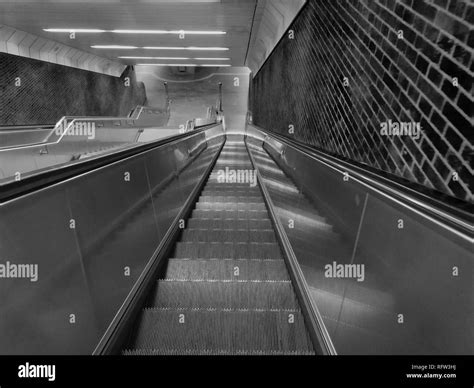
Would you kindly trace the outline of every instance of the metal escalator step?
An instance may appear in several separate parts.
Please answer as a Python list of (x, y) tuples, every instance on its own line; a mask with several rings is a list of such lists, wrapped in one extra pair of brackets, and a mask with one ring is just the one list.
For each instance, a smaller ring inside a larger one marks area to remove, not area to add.
[(205, 187), (201, 194), (203, 196), (227, 196), (250, 197), (257, 197), (262, 198), (261, 193), (258, 188), (251, 189), (247, 188), (246, 189), (232, 188), (224, 187), (223, 186), (216, 188), (211, 188)]
[(241, 259), (237, 260), (233, 259), (170, 259), (167, 268), (165, 278), (176, 280), (240, 280), (245, 281), (249, 280), (262, 281), (270, 280), (277, 281), (290, 281), (286, 266), (283, 260), (253, 260)]
[(232, 310), (245, 309), (255, 310), (259, 309), (274, 310), (299, 310), (298, 304), (290, 282), (205, 282), (160, 280), (148, 307), (153, 308), (173, 308), (178, 309), (182, 308), (207, 309), (211, 308), (218, 309), (228, 309)]
[(233, 149), (227, 148), (229, 149), (223, 149), (223, 150), (220, 156), (222, 158), (232, 158), (232, 159), (236, 158), (240, 158), (248, 160), (248, 154), (246, 150), (244, 149)]
[(215, 165), (214, 170), (212, 171), (214, 171), (227, 168), (231, 169), (252, 169), (252, 165), (250, 161), (247, 156), (247, 158), (227, 158), (219, 159)]
[(254, 191), (260, 193), (259, 189), (257, 186), (253, 187), (248, 183), (229, 183), (217, 182), (215, 179), (214, 181), (210, 181), (205, 185), (205, 189), (216, 190), (226, 190), (233, 191), (237, 190)]
[[(219, 183), (220, 171), (227, 168), (236, 170), (253, 169), (243, 137), (234, 137), (227, 141), (203, 190), (185, 230), (181, 234), (181, 240), (176, 242), (173, 254), (169, 260), (162, 280), (157, 281), (154, 292), (147, 298), (146, 306), (137, 322), (132, 340), (123, 354), (132, 355), (315, 355), (294, 289), (259, 186), (252, 187), (250, 183)], [(272, 160), (264, 162), (274, 179), (284, 180), (284, 175)], [(266, 153), (262, 152), (257, 155), (262, 159), (270, 159)], [(190, 182), (195, 178), (190, 174)], [(277, 182), (276, 188), (283, 186)]]
[(225, 169), (226, 167), (238, 169), (251, 169), (252, 165), (250, 160), (248, 156), (246, 158), (243, 154), (240, 156), (234, 156), (232, 157), (224, 155), (218, 159), (214, 167), (214, 171), (221, 169)]
[(209, 258), (230, 259), (260, 259), (265, 260), (269, 259), (276, 260), (283, 260), (279, 245), (276, 243), (225, 243), (193, 242), (177, 242), (174, 257), (177, 258), (190, 258), (188, 259), (199, 258), (205, 259)]
[(215, 218), (217, 219), (207, 218), (193, 218), (188, 220), (188, 227), (196, 229), (231, 229), (233, 228), (242, 230), (243, 229), (272, 229), (272, 224), (270, 219), (233, 219), (231, 218), (227, 219), (223, 219)]
[(244, 242), (255, 242), (259, 243), (262, 242), (266, 243), (270, 242), (273, 243), (277, 241), (273, 229), (267, 230), (254, 229), (250, 230), (246, 229), (241, 230), (229, 229), (189, 229), (184, 230), (181, 239), (182, 242), (231, 242), (235, 243)]
[(262, 210), (260, 211), (266, 210), (266, 206), (262, 199), (262, 203), (253, 203), (255, 202), (247, 203), (217, 202), (198, 202), (196, 205), (196, 209), (201, 210)]
[(225, 219), (229, 218), (248, 219), (268, 219), (268, 214), (267, 210), (247, 210), (243, 209), (239, 210), (217, 210), (195, 209), (192, 213), (192, 218), (214, 218)]
[(228, 202), (237, 203), (263, 203), (263, 196), (252, 196), (222, 195), (212, 194), (210, 195), (203, 195), (199, 198), (199, 202), (221, 202), (230, 203)]
[(205, 188), (201, 194), (201, 196), (205, 197), (206, 196), (211, 197), (216, 196), (220, 196), (224, 197), (228, 196), (247, 197), (260, 197), (261, 199), (261, 193), (257, 190), (233, 190), (227, 189), (218, 190), (220, 189), (212, 190)]
[(150, 350), (158, 349), (163, 350), (170, 349), (174, 351), (201, 351), (205, 349), (209, 351), (223, 351), (230, 354), (241, 351), (300, 351), (304, 352), (313, 350), (305, 326), (303, 316), (299, 312), (249, 311), (216, 311), (144, 310), (139, 325), (138, 335), (135, 339), (133, 348)]
[(242, 356), (311, 356), (315, 355), (315, 351), (260, 351), (256, 350), (250, 351), (234, 351), (230, 353), (226, 350), (209, 350), (205, 349), (193, 350), (185, 350), (187, 351), (172, 349), (167, 349), (159, 350), (155, 349), (151, 350), (147, 349), (136, 349), (134, 350), (126, 350), (122, 352), (122, 356), (223, 356), (227, 355)]

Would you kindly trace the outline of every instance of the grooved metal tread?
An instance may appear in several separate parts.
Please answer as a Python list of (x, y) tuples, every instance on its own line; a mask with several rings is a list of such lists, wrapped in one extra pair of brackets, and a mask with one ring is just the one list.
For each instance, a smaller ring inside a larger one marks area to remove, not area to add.
[(253, 169), (244, 141), (234, 141), (225, 145), (193, 211), (168, 262), (162, 279), (158, 280), (154, 292), (148, 299), (129, 346), (123, 353), (127, 355), (224, 355), (232, 354), (249, 355), (313, 355), (314, 351), (290, 279), (260, 188), (249, 183), (218, 182), (220, 170), (233, 169)]
[(178, 309), (183, 308), (218, 309), (257, 309), (298, 311), (299, 309), (290, 281), (270, 282), (243, 282), (233, 281), (229, 282), (193, 281), (159, 280), (154, 294), (147, 307), (170, 308)]
[(229, 352), (248, 351), (270, 352), (275, 351), (293, 352), (297, 351), (310, 352), (312, 348), (310, 339), (306, 330), (303, 317), (300, 312), (273, 311), (228, 311), (222, 310), (208, 311), (153, 310), (144, 310), (134, 342), (136, 349), (152, 350), (157, 349), (172, 349), (178, 351), (198, 351), (205, 349), (212, 351), (217, 351), (225, 349)]
[(277, 243), (275, 232), (271, 229), (267, 230), (261, 229), (244, 229), (240, 230), (236, 229), (192, 229), (190, 228), (183, 231), (181, 242), (188, 242), (192, 241), (201, 242), (231, 242), (233, 243), (250, 242)]
[(218, 242), (177, 242), (174, 256), (177, 258), (218, 258), (237, 259), (241, 258), (248, 259), (282, 259), (280, 248), (277, 243), (236, 243), (230, 242), (226, 243)]
[(188, 220), (187, 224), (189, 228), (206, 229), (230, 229), (234, 227), (237, 229), (272, 229), (272, 224), (270, 219), (250, 219), (228, 218), (195, 218)]
[(170, 259), (166, 273), (166, 279), (193, 280), (264, 280), (289, 281), (289, 277), (286, 266), (283, 260), (251, 260), (239, 259), (241, 260), (227, 259)]

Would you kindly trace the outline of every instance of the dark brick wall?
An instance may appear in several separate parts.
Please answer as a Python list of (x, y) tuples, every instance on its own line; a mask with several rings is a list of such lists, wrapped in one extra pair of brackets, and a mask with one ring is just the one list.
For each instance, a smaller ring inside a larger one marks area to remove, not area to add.
[[(63, 116), (120, 116), (127, 115), (133, 107), (145, 103), (146, 97), (144, 85), (136, 82), (134, 71), (128, 68), (120, 78), (22, 57), (0, 53), (0, 125), (54, 124)], [(131, 85), (127, 88), (124, 83), (124, 77), (130, 77)], [(16, 77), (20, 78), (21, 86), (15, 86)]]
[[(474, 131), (472, 127), (472, 83), (474, 35), (472, 28), (474, 21), (474, 2), (458, 0), (310, 0), (291, 28), (296, 33), (293, 40), (285, 36), (269, 59), (253, 80), (251, 102), (251, 108), (255, 124), (301, 141), (328, 152), (404, 178), (466, 201), (473, 202), (473, 145)], [(389, 121), (421, 123), (422, 133), (418, 140), (408, 136), (382, 136), (381, 123)], [(289, 124), (295, 126), (294, 136), (288, 133)], [(455, 76), (460, 86), (452, 86)]]

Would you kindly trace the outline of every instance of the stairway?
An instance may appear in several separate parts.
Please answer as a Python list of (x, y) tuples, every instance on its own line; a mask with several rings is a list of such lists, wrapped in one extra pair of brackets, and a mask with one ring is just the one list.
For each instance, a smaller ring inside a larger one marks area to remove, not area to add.
[(219, 180), (219, 172), (228, 169), (253, 171), (244, 140), (227, 141), (182, 235), (175, 248), (173, 257), (169, 259), (163, 278), (158, 280), (156, 287), (137, 321), (127, 349), (122, 353), (129, 355), (302, 355), (314, 354), (313, 348), (261, 193), (258, 186), (251, 187), (250, 183), (224, 183)]

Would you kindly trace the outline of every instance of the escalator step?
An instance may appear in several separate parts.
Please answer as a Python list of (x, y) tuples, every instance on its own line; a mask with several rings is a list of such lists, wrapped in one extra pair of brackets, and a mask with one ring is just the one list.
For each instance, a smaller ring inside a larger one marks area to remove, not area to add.
[(230, 169), (252, 169), (252, 167), (251, 163), (243, 158), (237, 159), (238, 158), (234, 159), (229, 158), (227, 159), (223, 159), (218, 161), (215, 166), (214, 171), (221, 169), (225, 169), (227, 167)]
[(182, 308), (206, 309), (210, 308), (219, 309), (229, 309), (233, 310), (242, 309), (291, 310), (298, 310), (298, 304), (290, 282), (206, 282), (184, 281), (171, 281), (163, 280), (158, 282), (158, 286), (148, 307), (165, 308), (173, 308), (177, 309)]
[(261, 351), (257, 350), (249, 351), (232, 351), (230, 354), (228, 350), (177, 350), (169, 349), (159, 350), (155, 349), (151, 350), (147, 349), (137, 349), (133, 350), (126, 350), (121, 354), (124, 356), (224, 356), (228, 355), (241, 356), (311, 356), (315, 355), (315, 351)]
[(242, 259), (238, 260), (230, 259), (225, 260), (221, 259), (170, 259), (168, 264), (165, 279), (182, 280), (257, 280), (290, 281), (289, 276), (285, 264), (283, 260), (248, 260)]
[[(240, 170), (254, 170), (242, 137), (228, 139), (192, 213), (169, 260), (162, 280), (158, 280), (154, 291), (147, 299), (147, 305), (137, 323), (134, 337), (123, 354), (129, 355), (315, 355), (298, 302), (260, 187), (245, 183), (219, 183), (220, 172), (227, 169)], [(275, 180), (280, 179), (292, 190), (283, 173), (278, 174), (272, 159), (263, 161)], [(190, 174), (189, 179), (191, 188), (194, 176)], [(265, 153), (259, 153), (260, 160), (264, 158)], [(283, 186), (277, 182), (277, 189)]]
[(220, 229), (187, 229), (183, 231), (181, 239), (182, 242), (229, 242), (238, 243), (242, 242), (275, 243), (276, 239), (275, 233), (272, 229), (268, 230), (254, 229), (250, 230)]
[(246, 219), (268, 219), (268, 212), (265, 210), (247, 210), (243, 209), (239, 210), (215, 210), (195, 209), (192, 213), (192, 218), (212, 218), (225, 219), (229, 218)]
[(305, 327), (303, 316), (297, 312), (249, 311), (217, 311), (145, 310), (140, 321), (138, 333), (134, 343), (133, 349), (146, 349), (150, 351), (156, 349), (180, 352), (197, 351), (224, 351), (228, 354), (241, 351), (259, 351), (263, 352), (280, 351), (297, 351), (308, 352), (312, 350), (310, 340)]
[(219, 182), (216, 180), (212, 181), (210, 181), (206, 184), (205, 189), (218, 190), (226, 190), (233, 191), (237, 190), (254, 191), (259, 193), (260, 195), (260, 191), (258, 187), (253, 187), (248, 183), (227, 183)]
[(217, 219), (199, 218), (193, 218), (188, 221), (188, 227), (196, 229), (233, 229), (231, 228), (240, 229), (272, 229), (272, 224), (270, 220), (260, 219), (223, 219), (215, 218)]
[(215, 165), (214, 170), (229, 167), (229, 169), (232, 167), (245, 169), (250, 168), (252, 168), (252, 165), (249, 160), (242, 156), (238, 158), (234, 158), (226, 157), (224, 154), (224, 158), (220, 159)]
[(219, 195), (216, 194), (212, 195), (202, 195), (199, 200), (199, 202), (221, 202), (230, 203), (228, 202), (237, 203), (263, 203), (263, 198), (260, 196), (246, 196), (224, 195)]
[(236, 196), (240, 198), (245, 197), (253, 197), (257, 198), (257, 197), (261, 198), (261, 196), (260, 192), (255, 190), (251, 191), (247, 190), (224, 190), (226, 189), (218, 190), (209, 190), (205, 188), (201, 195), (204, 197), (216, 196), (219, 197)]
[(275, 243), (208, 243), (188, 242), (177, 242), (174, 258), (186, 258), (190, 259), (199, 258), (204, 259), (211, 258), (234, 259), (258, 259), (265, 260), (269, 259), (278, 260), (282, 260), (282, 257), (279, 245)]
[(234, 160), (244, 160), (248, 162), (248, 155), (245, 150), (241, 150), (233, 149), (235, 150), (228, 149), (222, 151), (220, 159), (233, 161)]
[(266, 210), (266, 206), (262, 199), (262, 203), (243, 203), (221, 202), (215, 202), (211, 201), (207, 202), (199, 202), (195, 205), (197, 210), (214, 210), (218, 211), (223, 210), (258, 210), (262, 211)]

